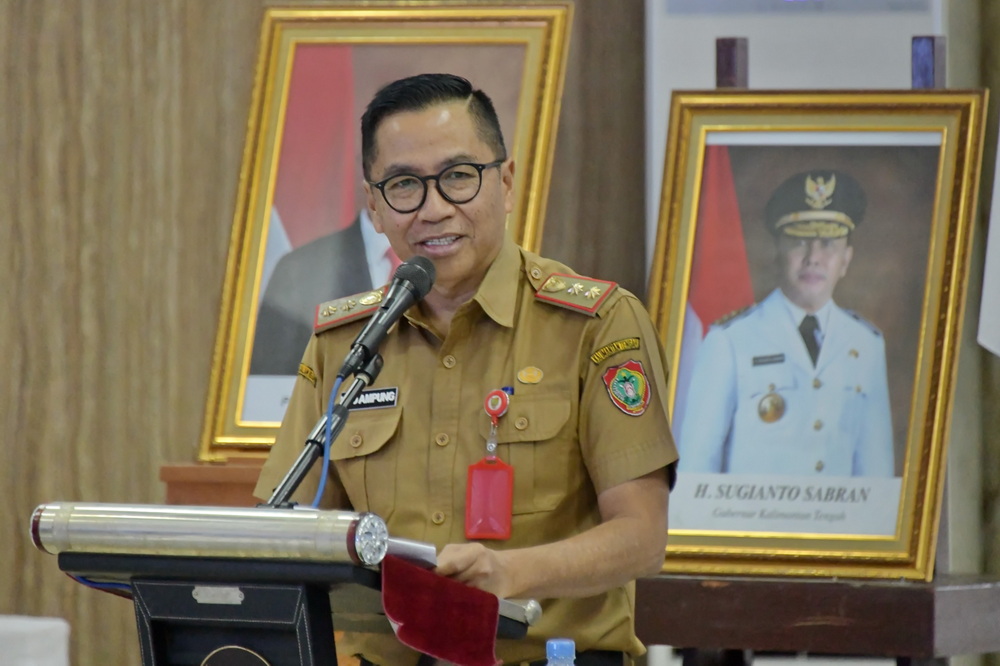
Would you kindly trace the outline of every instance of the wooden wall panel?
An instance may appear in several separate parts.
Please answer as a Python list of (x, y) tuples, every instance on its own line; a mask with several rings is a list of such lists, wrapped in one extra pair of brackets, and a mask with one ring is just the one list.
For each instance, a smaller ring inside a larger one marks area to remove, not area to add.
[(0, 181), (0, 276), (5, 292), (0, 347), (7, 378), (0, 390), (0, 425), (6, 450), (0, 487), (4, 500), (0, 515), (0, 612), (63, 616), (71, 622), (75, 664), (133, 664), (139, 662), (131, 603), (85, 589), (60, 574), (54, 558), (34, 551), (26, 537), (27, 521), (35, 505), (46, 501), (159, 502), (164, 497), (157, 470), (164, 461), (194, 459), (202, 417), (249, 102), (260, 10), (259, 3), (120, 0), (102, 1), (28, 0), (0, 2), (0, 69), (3, 73), (0, 149), (4, 176)]
[[(0, 0), (0, 283), (0, 356), (5, 377), (0, 387), (0, 432), (5, 453), (0, 470), (0, 613), (61, 616), (71, 621), (74, 665), (139, 664), (131, 605), (122, 599), (82, 588), (59, 573), (54, 557), (35, 552), (25, 533), (32, 508), (47, 501), (162, 502), (165, 494), (157, 476), (160, 464), (195, 460), (207, 385), (251, 92), (260, 16), (265, 0)], [(544, 247), (577, 268), (642, 291), (642, 0), (611, 3), (583, 0), (578, 5)]]

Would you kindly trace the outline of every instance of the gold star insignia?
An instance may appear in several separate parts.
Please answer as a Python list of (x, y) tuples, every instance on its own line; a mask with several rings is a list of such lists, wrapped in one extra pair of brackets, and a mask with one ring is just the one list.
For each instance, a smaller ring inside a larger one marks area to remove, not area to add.
[(356, 307), (357, 305), (356, 301), (352, 300), (348, 300), (345, 304), (341, 305), (342, 309), (349, 311)]
[(585, 293), (585, 297), (589, 299), (596, 299), (600, 297), (602, 293), (601, 289), (597, 287), (593, 287)]
[(574, 295), (578, 295), (582, 293), (584, 289), (583, 285), (579, 283), (575, 283), (567, 289), (567, 293), (573, 294)]

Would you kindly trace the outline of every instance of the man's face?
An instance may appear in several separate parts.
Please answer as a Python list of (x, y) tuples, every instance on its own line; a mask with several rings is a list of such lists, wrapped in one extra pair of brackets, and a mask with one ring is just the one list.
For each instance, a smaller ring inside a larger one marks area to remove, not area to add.
[[(375, 229), (386, 235), (393, 249), (402, 260), (421, 254), (434, 262), (436, 270), (435, 289), (444, 292), (475, 291), (504, 242), (506, 216), (513, 204), (513, 162), (509, 159), (498, 168), (483, 170), (481, 190), (470, 202), (456, 205), (443, 198), (432, 180), (428, 182), (426, 199), (419, 209), (410, 213), (400, 213), (391, 208), (377, 189), (366, 184), (367, 206)], [(419, 111), (403, 112), (385, 117), (375, 132), (376, 157), (371, 167), (370, 178), (374, 183), (403, 173), (421, 176), (435, 175), (449, 166), (462, 162), (489, 163), (500, 157), (477, 134), (474, 122), (463, 100), (435, 105)]]
[(782, 235), (777, 238), (777, 263), (779, 286), (790, 301), (808, 312), (815, 312), (831, 299), (837, 282), (845, 276), (853, 254), (853, 247), (849, 245), (846, 237), (826, 239), (822, 238), (796, 238)]

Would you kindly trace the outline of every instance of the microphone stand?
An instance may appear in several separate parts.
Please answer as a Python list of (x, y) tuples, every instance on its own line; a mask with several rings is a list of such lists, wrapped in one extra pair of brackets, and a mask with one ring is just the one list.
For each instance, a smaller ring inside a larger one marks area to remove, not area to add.
[[(303, 451), (266, 503), (260, 506), (267, 508), (291, 508), (293, 504), (289, 500), (317, 459), (322, 456), (328, 416), (324, 413), (308, 436)], [(351, 385), (340, 401), (334, 408), (331, 423), (331, 443), (336, 439), (346, 423), (350, 407), (360, 392), (375, 381), (383, 366), (383, 359), (377, 352), (355, 376)]]

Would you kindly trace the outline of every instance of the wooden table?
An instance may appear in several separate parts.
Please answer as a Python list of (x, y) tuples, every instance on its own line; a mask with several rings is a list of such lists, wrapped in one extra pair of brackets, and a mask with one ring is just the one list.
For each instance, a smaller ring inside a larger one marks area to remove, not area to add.
[(767, 651), (895, 658), (903, 666), (919, 661), (941, 662), (951, 656), (1000, 652), (1000, 577), (983, 575), (943, 575), (932, 582), (680, 576), (664, 575), (640, 580), (637, 585), (636, 631), (645, 644), (669, 645), (683, 650), (685, 665), (717, 663), (738, 664), (747, 662), (753, 651)]

